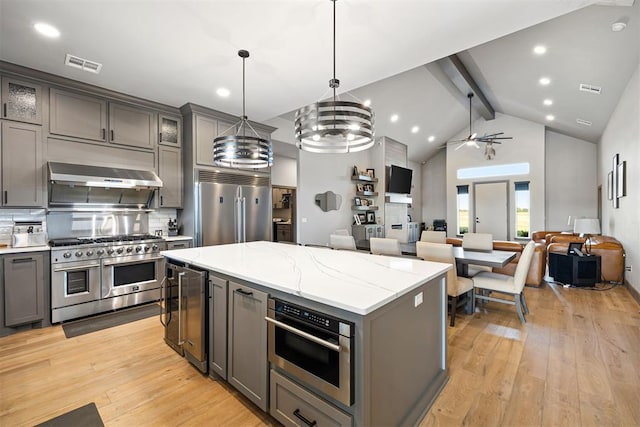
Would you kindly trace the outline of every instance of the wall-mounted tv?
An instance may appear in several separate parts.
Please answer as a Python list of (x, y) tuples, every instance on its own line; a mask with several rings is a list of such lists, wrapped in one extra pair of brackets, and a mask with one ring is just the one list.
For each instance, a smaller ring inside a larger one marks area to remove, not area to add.
[(394, 165), (387, 168), (387, 193), (410, 194), (411, 192), (412, 170)]

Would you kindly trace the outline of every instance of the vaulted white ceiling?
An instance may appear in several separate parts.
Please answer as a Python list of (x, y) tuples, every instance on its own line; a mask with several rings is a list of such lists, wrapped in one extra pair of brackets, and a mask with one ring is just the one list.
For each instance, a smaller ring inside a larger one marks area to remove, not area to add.
[[(241, 114), (241, 62), (236, 53), (242, 48), (252, 52), (247, 64), (247, 112), (251, 119), (266, 122), (325, 96), (332, 73), (331, 52), (331, 25), (332, 3), (328, 0), (220, 0), (198, 1), (162, 0), (0, 0), (0, 60), (6, 61), (174, 106), (191, 102), (234, 114)], [(410, 158), (419, 162), (433, 153), (434, 148), (467, 125), (466, 97), (458, 97), (431, 69), (433, 61), (454, 53), (468, 51), (463, 58), (498, 111), (531, 119), (539, 120), (538, 95), (532, 75), (524, 75), (518, 67), (532, 68), (527, 55), (534, 40), (547, 43), (551, 53), (544, 61), (550, 70), (564, 69), (560, 82), (574, 72), (566, 64), (590, 68), (595, 72), (574, 77), (601, 86), (614, 97), (630, 75), (628, 63), (637, 62), (637, 50), (629, 52), (629, 38), (637, 33), (637, 7), (602, 7), (592, 16), (589, 11), (592, 0), (521, 0), (508, 2), (491, 0), (337, 0), (337, 76), (341, 81), (341, 91), (349, 91), (363, 99), (371, 97), (377, 116), (377, 135), (386, 135), (410, 145)], [(633, 10), (626, 32), (616, 34), (626, 42), (607, 41), (611, 29), (597, 29), (592, 33), (594, 26), (609, 24), (612, 18)], [(103, 64), (98, 76), (67, 67), (63, 63), (67, 52)], [(556, 50), (570, 41), (577, 56), (589, 48), (607, 52), (607, 57), (593, 56), (591, 62), (562, 57), (564, 50)], [(62, 34), (58, 39), (46, 39), (34, 32), (32, 25), (39, 20), (56, 26)], [(575, 116), (602, 109), (604, 117), (593, 116), (594, 128), (611, 114), (611, 98), (602, 106), (595, 105), (588, 111), (570, 111)], [(214, 93), (219, 86), (229, 88), (232, 96), (222, 99)], [(570, 28), (554, 28), (555, 19), (569, 19)], [(392, 126), (388, 125), (388, 116), (395, 111), (401, 119)], [(559, 130), (572, 132), (562, 119), (557, 121)], [(558, 118), (572, 106), (558, 104)], [(576, 135), (593, 141), (596, 137), (576, 131)], [(430, 133), (437, 137), (431, 145), (425, 141)], [(419, 126), (420, 132), (413, 134), (409, 128)]]

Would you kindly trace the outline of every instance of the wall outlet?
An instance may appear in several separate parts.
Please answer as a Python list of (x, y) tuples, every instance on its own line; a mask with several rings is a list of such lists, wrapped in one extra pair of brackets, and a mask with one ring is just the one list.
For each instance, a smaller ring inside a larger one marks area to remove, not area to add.
[(422, 304), (423, 300), (423, 292), (420, 292), (420, 293), (414, 296), (414, 307), (417, 307)]
[(630, 272), (632, 272), (632, 267), (631, 265), (627, 265), (626, 267), (625, 265), (625, 271)]

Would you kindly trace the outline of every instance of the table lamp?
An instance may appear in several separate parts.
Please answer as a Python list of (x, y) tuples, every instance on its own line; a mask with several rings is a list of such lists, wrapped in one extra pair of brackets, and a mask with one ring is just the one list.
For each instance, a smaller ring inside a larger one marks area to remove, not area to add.
[(585, 247), (588, 255), (590, 253), (591, 245), (590, 240), (590, 236), (600, 234), (601, 231), (600, 228), (599, 220), (594, 218), (576, 218), (574, 222), (574, 233), (585, 237)]

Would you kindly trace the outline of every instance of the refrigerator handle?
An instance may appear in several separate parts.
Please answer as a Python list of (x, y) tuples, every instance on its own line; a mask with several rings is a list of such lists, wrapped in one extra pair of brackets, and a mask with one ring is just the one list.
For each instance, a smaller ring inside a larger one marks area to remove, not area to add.
[(179, 272), (178, 277), (178, 343), (176, 343), (180, 346), (184, 344), (184, 340), (182, 338), (182, 278), (187, 274), (184, 272)]
[(161, 303), (160, 310), (160, 323), (166, 328), (169, 322), (168, 320), (166, 324), (163, 320), (163, 314), (165, 314), (168, 312), (167, 307), (166, 289), (165, 287), (166, 277), (166, 273), (165, 276), (161, 282), (160, 287), (160, 293), (161, 291), (160, 299)]
[(235, 243), (242, 242), (241, 228), (242, 224), (242, 199), (237, 196), (235, 201), (234, 218), (234, 223), (235, 231), (234, 229), (235, 237)]
[(241, 207), (242, 205), (242, 213), (241, 211), (242, 217), (241, 215), (242, 221), (242, 242), (246, 242), (246, 199), (247, 198), (243, 197)]

